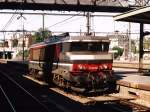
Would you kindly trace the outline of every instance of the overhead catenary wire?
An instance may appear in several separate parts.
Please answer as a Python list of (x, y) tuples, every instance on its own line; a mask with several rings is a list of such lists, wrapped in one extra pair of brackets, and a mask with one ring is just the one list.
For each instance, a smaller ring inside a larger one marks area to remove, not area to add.
[(80, 18), (76, 18), (72, 20), (61, 24), (62, 26), (71, 22), (77, 21), (78, 20), (84, 17), (78, 17)]
[(4, 30), (9, 26), (13, 19), (15, 15), (13, 14), (11, 17), (2, 29), (3, 30)]
[(53, 27), (64, 22), (69, 20), (76, 16), (77, 16), (81, 13), (77, 13), (79, 14), (76, 14), (68, 18), (58, 22), (48, 27), (49, 28)]
[[(5, 31), (10, 24), (11, 24), (13, 20), (16, 16), (17, 15), (21, 13), (16, 11), (18, 10), (14, 11), (16, 12), (0, 12), (3, 14), (4, 13), (5, 14), (10, 13), (14, 14), (12, 16), (6, 24), (1, 31)], [(62, 23), (70, 19), (71, 19), (76, 16), (83, 16), (81, 17), (85, 16), (85, 14), (81, 14), (81, 12), (77, 14), (72, 14), (70, 15), (74, 15), (64, 20), (54, 24), (48, 27), (49, 28), (50, 28), (57, 25)], [(47, 13), (37, 13), (38, 14), (42, 14), (46, 15)], [(31, 14), (33, 13), (24, 13), (24, 12), (21, 14)], [(93, 16), (97, 16), (99, 15), (91, 15)], [(69, 14), (66, 15), (69, 16)], [(103, 15), (101, 15), (98, 16), (102, 16)], [(108, 17), (113, 17), (111, 16), (110, 16)], [(36, 14), (36, 13), (35, 13), (32, 14)], [(52, 15), (54, 15), (53, 13)], [(58, 15), (60, 15), (59, 13)], [(66, 24), (65, 22), (64, 24)], [(52, 14), (50, 14), (50, 15), (51, 15)], [(57, 15), (57, 14), (56, 13), (56, 15)], [(49, 14), (49, 13), (48, 13), (48, 14)]]
[(5, 25), (2, 29), (3, 30), (5, 30), (9, 27), (13, 20), (16, 16), (17, 15), (13, 15)]
[[(15, 14), (14, 13), (11, 17), (2, 29), (2, 31), (6, 30), (11, 23), (12, 23), (14, 19), (17, 15)], [(17, 11), (18, 10), (14, 11), (17, 12)]]

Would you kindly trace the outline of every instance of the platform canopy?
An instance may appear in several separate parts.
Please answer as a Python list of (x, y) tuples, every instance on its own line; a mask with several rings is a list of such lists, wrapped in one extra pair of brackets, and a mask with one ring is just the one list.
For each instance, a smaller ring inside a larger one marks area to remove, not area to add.
[(119, 21), (133, 22), (137, 23), (150, 24), (150, 6), (146, 7), (144, 7), (132, 10), (121, 14), (116, 16), (114, 16), (114, 20)]
[(143, 62), (143, 54), (147, 51), (144, 51), (143, 46), (143, 42), (144, 36), (149, 34), (149, 32), (144, 32), (144, 24), (150, 24), (150, 6), (146, 6), (148, 7), (143, 7), (129, 11), (121, 14), (114, 17), (114, 20), (118, 21), (122, 21), (131, 22), (140, 23), (140, 31), (139, 46), (139, 72), (141, 72), (142, 74), (143, 64), (142, 66)]
[(51, 10), (68, 11), (80, 11), (103, 12), (123, 12), (127, 11), (131, 9), (131, 7), (129, 7), (129, 5), (128, 1), (124, 0), (0, 0), (0, 9), (13, 9), (30, 10)]

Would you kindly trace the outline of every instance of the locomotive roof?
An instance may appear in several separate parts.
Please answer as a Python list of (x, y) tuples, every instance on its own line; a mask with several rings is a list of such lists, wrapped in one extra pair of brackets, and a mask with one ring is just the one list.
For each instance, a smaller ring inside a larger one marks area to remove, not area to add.
[(110, 42), (109, 38), (104, 36), (52, 36), (43, 42), (36, 44), (33, 45), (29, 48), (33, 48), (37, 46), (44, 46), (54, 44), (68, 42)]
[(69, 42), (73, 42), (78, 41), (76, 42), (81, 41), (81, 42), (84, 41), (82, 42), (89, 41), (109, 41), (108, 37), (100, 36), (55, 36), (51, 37), (44, 41), (50, 43), (54, 43)]

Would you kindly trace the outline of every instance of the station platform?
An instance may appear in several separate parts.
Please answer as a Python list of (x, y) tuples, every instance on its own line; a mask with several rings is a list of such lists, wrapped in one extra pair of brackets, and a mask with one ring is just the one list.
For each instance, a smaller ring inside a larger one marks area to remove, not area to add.
[(142, 105), (146, 106), (150, 108), (150, 76), (133, 75), (132, 75), (127, 75), (129, 76), (125, 76), (121, 77), (118, 81), (117, 79), (117, 88), (120, 94), (129, 95), (136, 96), (136, 100), (133, 101), (136, 103), (138, 103)]
[(7, 59), (0, 59), (0, 63), (4, 63), (11, 64), (20, 65), (27, 66), (28, 65), (28, 61), (17, 60)]
[(3, 59), (0, 59), (0, 63), (7, 63), (7, 60)]
[(123, 78), (119, 80), (118, 79), (117, 84), (120, 85), (133, 88), (143, 90), (150, 91), (150, 76), (146, 76), (134, 75), (130, 75), (132, 76), (121, 77)]

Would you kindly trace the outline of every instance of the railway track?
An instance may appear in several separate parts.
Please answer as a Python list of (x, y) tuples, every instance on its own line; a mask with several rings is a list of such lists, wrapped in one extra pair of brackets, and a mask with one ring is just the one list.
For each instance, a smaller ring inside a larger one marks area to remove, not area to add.
[(150, 108), (149, 108), (145, 106), (140, 105), (132, 102), (126, 101), (122, 101), (120, 102), (121, 106), (126, 107), (127, 110), (129, 107), (132, 108), (133, 112), (150, 112)]
[(15, 112), (16, 112), (16, 111), (13, 105), (5, 92), (1, 85), (0, 86), (0, 90), (1, 102), (1, 106), (2, 108), (0, 109), (6, 112), (12, 112), (10, 111)]
[(34, 112), (32, 111), (41, 112), (49, 112), (49, 109), (44, 105), (35, 97), (27, 91), (15, 81), (2, 71), (0, 71), (1, 75), (1, 79), (0, 80), (1, 84), (0, 88), (2, 93), (5, 98), (2, 99), (6, 102), (7, 100), (8, 105), (11, 109), (12, 112)]
[(150, 112), (150, 108), (137, 104), (134, 103), (129, 101), (122, 101), (120, 102), (111, 104), (110, 106), (109, 104), (110, 108), (111, 108), (119, 112)]
[[(18, 93), (23, 93), (20, 95), (15, 95), (18, 90), (13, 90), (17, 87), (11, 87), (7, 85), (13, 85), (12, 83), (5, 81), (9, 79), (4, 77), (0, 78), (1, 89), (0, 93), (4, 102), (3, 103), (2, 105), (6, 105), (2, 107), (7, 107), (12, 112), (14, 112), (13, 111), (12, 106), (14, 107), (15, 108), (13, 109), (18, 111), (18, 107), (21, 107), (19, 108), (19, 112), (30, 112), (30, 111), (34, 112), (34, 108), (36, 112), (42, 112), (40, 109), (44, 109), (44, 110), (44, 112), (48, 111), (63, 112), (150, 112), (150, 110), (147, 108), (133, 103), (125, 102), (127, 103), (123, 102), (115, 103), (117, 102), (112, 103), (108, 103), (102, 104), (104, 103), (99, 103), (93, 106), (84, 106), (75, 102), (72, 101), (67, 98), (66, 98), (59, 94), (49, 90), (47, 88), (43, 87), (38, 89), (41, 90), (37, 92), (41, 95), (38, 95), (35, 94), (33, 95), (39, 98), (36, 100), (41, 100), (39, 101), (44, 102), (43, 105), (45, 105), (44, 107), (40, 105), (37, 101), (31, 101), (33, 102), (37, 104), (30, 103), (32, 104), (30, 105), (24, 106), (23, 109), (28, 109), (30, 110), (20, 110), (23, 108), (20, 106), (19, 106), (20, 104), (15, 104), (14, 106), (14, 101), (16, 102), (15, 96), (17, 99), (21, 99), (18, 97), (22, 97), (22, 94), (24, 94), (24, 92), (17, 92)], [(0, 66), (1, 70), (3, 70), (4, 74), (9, 77), (16, 81), (20, 86), (24, 86), (25, 85), (20, 83), (23, 82), (22, 79), (19, 79), (23, 76), (17, 75), (19, 76), (15, 75), (18, 74), (24, 69), (20, 66), (19, 67), (5, 64), (1, 65)], [(7, 98), (3, 97), (5, 96), (2, 91), (2, 90), (6, 93), (11, 103), (12, 107), (9, 102), (8, 104)], [(37, 91), (32, 88), (28, 88), (28, 91), (35, 93), (33, 92)], [(28, 84), (31, 86), (30, 84), (34, 84), (32, 81), (28, 80)], [(23, 97), (26, 99), (24, 102), (32, 102), (30, 101), (27, 101), (27, 98)], [(28, 100), (34, 100), (34, 99), (30, 97)], [(6, 88), (7, 88), (11, 89), (6, 91)], [(42, 100), (38, 97), (40, 97), (42, 96)], [(21, 74), (25, 74), (23, 71)], [(10, 84), (6, 84), (6, 82), (8, 83)], [(24, 89), (26, 90), (26, 86)], [(7, 92), (9, 91), (9, 95)], [(37, 109), (36, 106), (37, 105), (38, 105)], [(8, 86), (7, 87), (3, 87), (6, 86)], [(21, 100), (17, 101), (20, 102), (20, 101)], [(45, 109), (44, 108), (47, 108), (48, 109)], [(9, 72), (8, 70), (9, 67)], [(14, 88), (12, 89), (9, 88)], [(14, 93), (12, 92), (15, 91)], [(18, 71), (19, 73), (17, 73)], [(21, 102), (23, 102), (22, 100)], [(15, 105), (19, 105), (17, 106)], [(30, 109), (28, 108), (30, 107)], [(31, 108), (33, 107), (33, 109)], [(10, 96), (12, 97), (9, 97)], [(32, 105), (33, 104), (33, 106)]]

